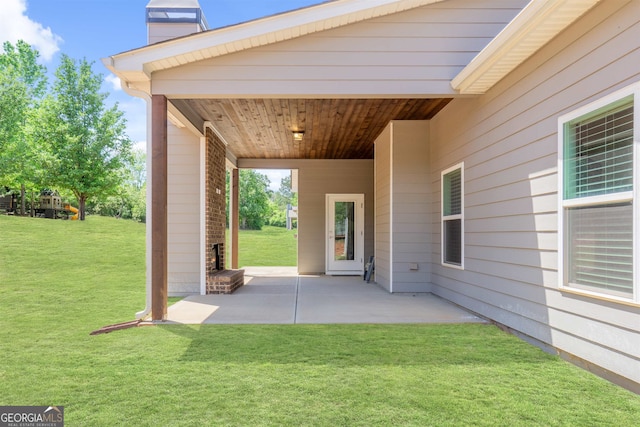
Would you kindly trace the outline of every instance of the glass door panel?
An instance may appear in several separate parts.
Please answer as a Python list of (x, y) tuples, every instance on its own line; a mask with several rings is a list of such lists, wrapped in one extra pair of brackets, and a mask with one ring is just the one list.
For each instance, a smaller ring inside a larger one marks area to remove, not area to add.
[(326, 274), (342, 274), (346, 275), (362, 273), (364, 266), (364, 194), (330, 194), (326, 196), (327, 242)]
[(355, 255), (354, 247), (355, 231), (354, 227), (355, 223), (355, 202), (348, 202), (339, 201), (334, 203), (335, 238), (334, 241), (334, 260), (338, 261), (345, 260), (355, 260)]

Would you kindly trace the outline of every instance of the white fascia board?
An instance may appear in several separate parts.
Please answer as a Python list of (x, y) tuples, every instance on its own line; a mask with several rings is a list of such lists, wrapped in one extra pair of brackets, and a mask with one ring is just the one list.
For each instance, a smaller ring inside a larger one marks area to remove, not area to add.
[(144, 72), (149, 76), (154, 71), (186, 64), (191, 62), (277, 42), (332, 28), (439, 2), (444, 0), (337, 0), (329, 2), (218, 29), (203, 32), (170, 40), (114, 55), (102, 61), (111, 63), (109, 68), (119, 77), (123, 72)]
[(115, 69), (113, 57), (102, 58), (103, 65), (110, 71), (120, 79), (121, 86), (124, 91), (130, 95), (136, 97), (141, 97), (141, 94), (151, 95), (151, 78), (143, 71), (119, 71)]
[(532, 0), (451, 82), (452, 88), (462, 94), (483, 94), (538, 50), (601, 0)]

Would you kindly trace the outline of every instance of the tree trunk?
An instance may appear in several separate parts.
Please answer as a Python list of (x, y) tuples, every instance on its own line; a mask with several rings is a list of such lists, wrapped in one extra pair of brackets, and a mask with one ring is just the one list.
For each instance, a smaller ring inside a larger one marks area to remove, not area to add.
[(84, 221), (85, 219), (85, 212), (86, 196), (82, 195), (78, 198), (79, 207), (78, 205), (78, 209), (79, 211), (78, 216), (79, 220)]
[(35, 196), (33, 191), (31, 191), (31, 198), (30, 215), (31, 217), (35, 217)]
[(26, 194), (26, 189), (24, 184), (21, 184), (21, 216), (26, 216), (26, 202), (25, 198)]

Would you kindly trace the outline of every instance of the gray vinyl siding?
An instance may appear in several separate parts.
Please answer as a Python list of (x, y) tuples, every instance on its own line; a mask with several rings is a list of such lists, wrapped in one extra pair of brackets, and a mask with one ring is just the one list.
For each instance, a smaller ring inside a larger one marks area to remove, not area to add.
[(180, 296), (200, 293), (200, 166), (199, 162), (200, 154), (200, 139), (184, 129), (179, 129), (169, 124), (168, 129), (168, 281), (168, 291), (170, 296)]
[(365, 261), (373, 252), (374, 203), (373, 198), (373, 160), (283, 160), (238, 159), (239, 168), (270, 169), (298, 169), (298, 273), (303, 274), (313, 274), (324, 273), (326, 269), (325, 260), (327, 236), (326, 237), (325, 194), (365, 194), (365, 240), (364, 245)]
[[(557, 122), (559, 116), (640, 80), (640, 1), (622, 2), (602, 2), (548, 44), (484, 95), (471, 99), (455, 99), (431, 122), (433, 211), (432, 280), (434, 293), (514, 329), (536, 340), (640, 383), (640, 308), (559, 291), (557, 217), (558, 192), (557, 173)], [(461, 161), (465, 161), (465, 271), (442, 267), (439, 263), (440, 255), (440, 172)]]
[(366, 21), (232, 54), (201, 61), (186, 66), (155, 72), (153, 76), (153, 92), (198, 97), (202, 94), (215, 94), (222, 96), (248, 95), (309, 96), (335, 95), (352, 96), (356, 94), (400, 96), (429, 95), (456, 95), (449, 83), (470, 61), (481, 50), (506, 26), (527, 2), (523, 0), (450, 0)]
[[(431, 254), (431, 231), (430, 226), (431, 218), (429, 201), (431, 195), (429, 166), (429, 121), (393, 121), (392, 125), (393, 157), (392, 155), (393, 169), (392, 189), (393, 193), (393, 274), (393, 292), (430, 292)], [(418, 269), (412, 270), (412, 264), (416, 264)]]
[(391, 292), (426, 292), (430, 291), (431, 253), (430, 207), (429, 138), (429, 121), (392, 121), (376, 140), (375, 147), (376, 191), (376, 272), (375, 279), (378, 284)]
[(391, 229), (392, 207), (392, 165), (391, 158), (392, 154), (391, 137), (391, 125), (388, 125), (376, 140), (374, 157), (375, 167), (375, 282), (390, 292), (392, 285), (392, 270), (391, 266), (392, 258), (392, 252), (391, 248), (392, 240)]

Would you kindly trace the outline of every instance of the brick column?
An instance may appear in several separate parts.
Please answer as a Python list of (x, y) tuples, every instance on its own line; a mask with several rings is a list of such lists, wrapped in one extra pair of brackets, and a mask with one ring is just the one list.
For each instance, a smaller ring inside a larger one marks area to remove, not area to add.
[(212, 263), (213, 245), (219, 243), (220, 269), (225, 269), (226, 262), (225, 257), (226, 207), (226, 150), (224, 145), (221, 141), (210, 128), (206, 128), (206, 137), (207, 141), (206, 152), (206, 249), (207, 277), (216, 269)]

